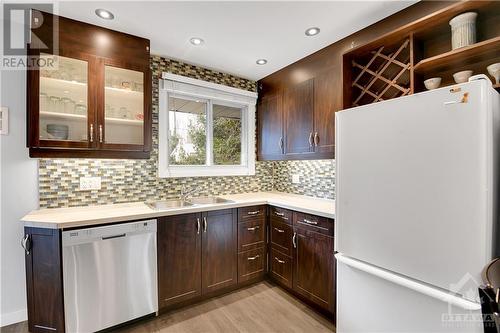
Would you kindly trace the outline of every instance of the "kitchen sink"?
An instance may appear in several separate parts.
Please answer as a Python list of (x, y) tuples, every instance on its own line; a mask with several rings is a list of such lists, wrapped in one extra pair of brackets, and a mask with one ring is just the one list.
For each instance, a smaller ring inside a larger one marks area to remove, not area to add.
[(234, 202), (231, 200), (225, 199), (220, 197), (210, 196), (208, 197), (194, 197), (189, 199), (189, 203), (190, 202), (194, 204), (216, 204), (227, 203)]
[(175, 199), (171, 199), (173, 200), (163, 200), (159, 201), (147, 202), (145, 203), (151, 208), (157, 210), (163, 210), (177, 208), (193, 206), (195, 204), (194, 203), (187, 201)]

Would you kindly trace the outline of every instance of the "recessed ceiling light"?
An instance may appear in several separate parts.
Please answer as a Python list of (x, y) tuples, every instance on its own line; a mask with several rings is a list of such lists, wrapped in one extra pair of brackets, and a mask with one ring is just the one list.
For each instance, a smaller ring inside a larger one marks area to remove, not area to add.
[(305, 32), (305, 35), (308, 36), (313, 36), (319, 34), (320, 30), (320, 28), (316, 27), (310, 27), (312, 28), (308, 28)]
[(114, 19), (114, 15), (109, 11), (104, 9), (96, 9), (95, 11), (96, 15), (103, 19), (111, 20)]
[(256, 64), (260, 65), (264, 65), (268, 62), (267, 61), (266, 59), (258, 59), (256, 62)]
[(190, 43), (196, 46), (198, 46), (204, 43), (204, 40), (200, 38), (196, 37), (194, 37), (190, 39)]

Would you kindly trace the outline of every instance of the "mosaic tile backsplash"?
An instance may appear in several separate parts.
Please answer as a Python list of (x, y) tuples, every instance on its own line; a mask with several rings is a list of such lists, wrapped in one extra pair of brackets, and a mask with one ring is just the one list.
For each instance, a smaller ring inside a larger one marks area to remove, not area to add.
[[(150, 159), (144, 160), (40, 159), (39, 164), (39, 203), (41, 208), (68, 207), (174, 198), (178, 196), (181, 188), (184, 184), (188, 189), (196, 189), (195, 196), (231, 194), (246, 192), (268, 191), (275, 190), (332, 199), (334, 195), (334, 160), (300, 161), (256, 162), (256, 176), (201, 177), (183, 178), (157, 178), (158, 142), (158, 81), (163, 71), (252, 91), (256, 90), (256, 82), (157, 56), (151, 56), (151, 64), (153, 83), (152, 88), (153, 102), (152, 106), (153, 116), (153, 145)], [(79, 191), (79, 177), (101, 177), (101, 189), (97, 191)], [(292, 184), (291, 180), (292, 174), (300, 174), (300, 184)]]

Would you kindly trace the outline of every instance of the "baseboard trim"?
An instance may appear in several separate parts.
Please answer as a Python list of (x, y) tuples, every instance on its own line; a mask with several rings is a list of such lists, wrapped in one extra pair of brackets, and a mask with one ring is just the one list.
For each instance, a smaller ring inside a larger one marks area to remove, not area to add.
[(4, 313), (0, 315), (0, 327), (2, 327), (13, 324), (28, 320), (27, 319), (27, 309), (17, 311), (8, 313)]

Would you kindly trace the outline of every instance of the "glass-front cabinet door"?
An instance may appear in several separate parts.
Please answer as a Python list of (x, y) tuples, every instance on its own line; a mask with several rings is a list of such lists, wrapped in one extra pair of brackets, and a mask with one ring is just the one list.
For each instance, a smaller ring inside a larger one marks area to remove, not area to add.
[(103, 99), (100, 106), (98, 130), (99, 134), (99, 143), (103, 149), (114, 149), (143, 150), (147, 138), (145, 134), (145, 117), (148, 117), (150, 113), (144, 111), (147, 106), (146, 99), (150, 97), (144, 92), (149, 89), (148, 69), (143, 67), (116, 62), (111, 63), (105, 61), (103, 67), (103, 78), (104, 90)]
[(46, 65), (39, 69), (38, 93), (38, 135), (37, 140), (40, 147), (90, 148), (93, 143), (92, 126), (93, 114), (88, 112), (93, 109), (93, 99), (89, 97), (93, 88), (89, 76), (91, 64), (91, 59), (83, 57), (80, 58), (40, 53), (40, 61)]

